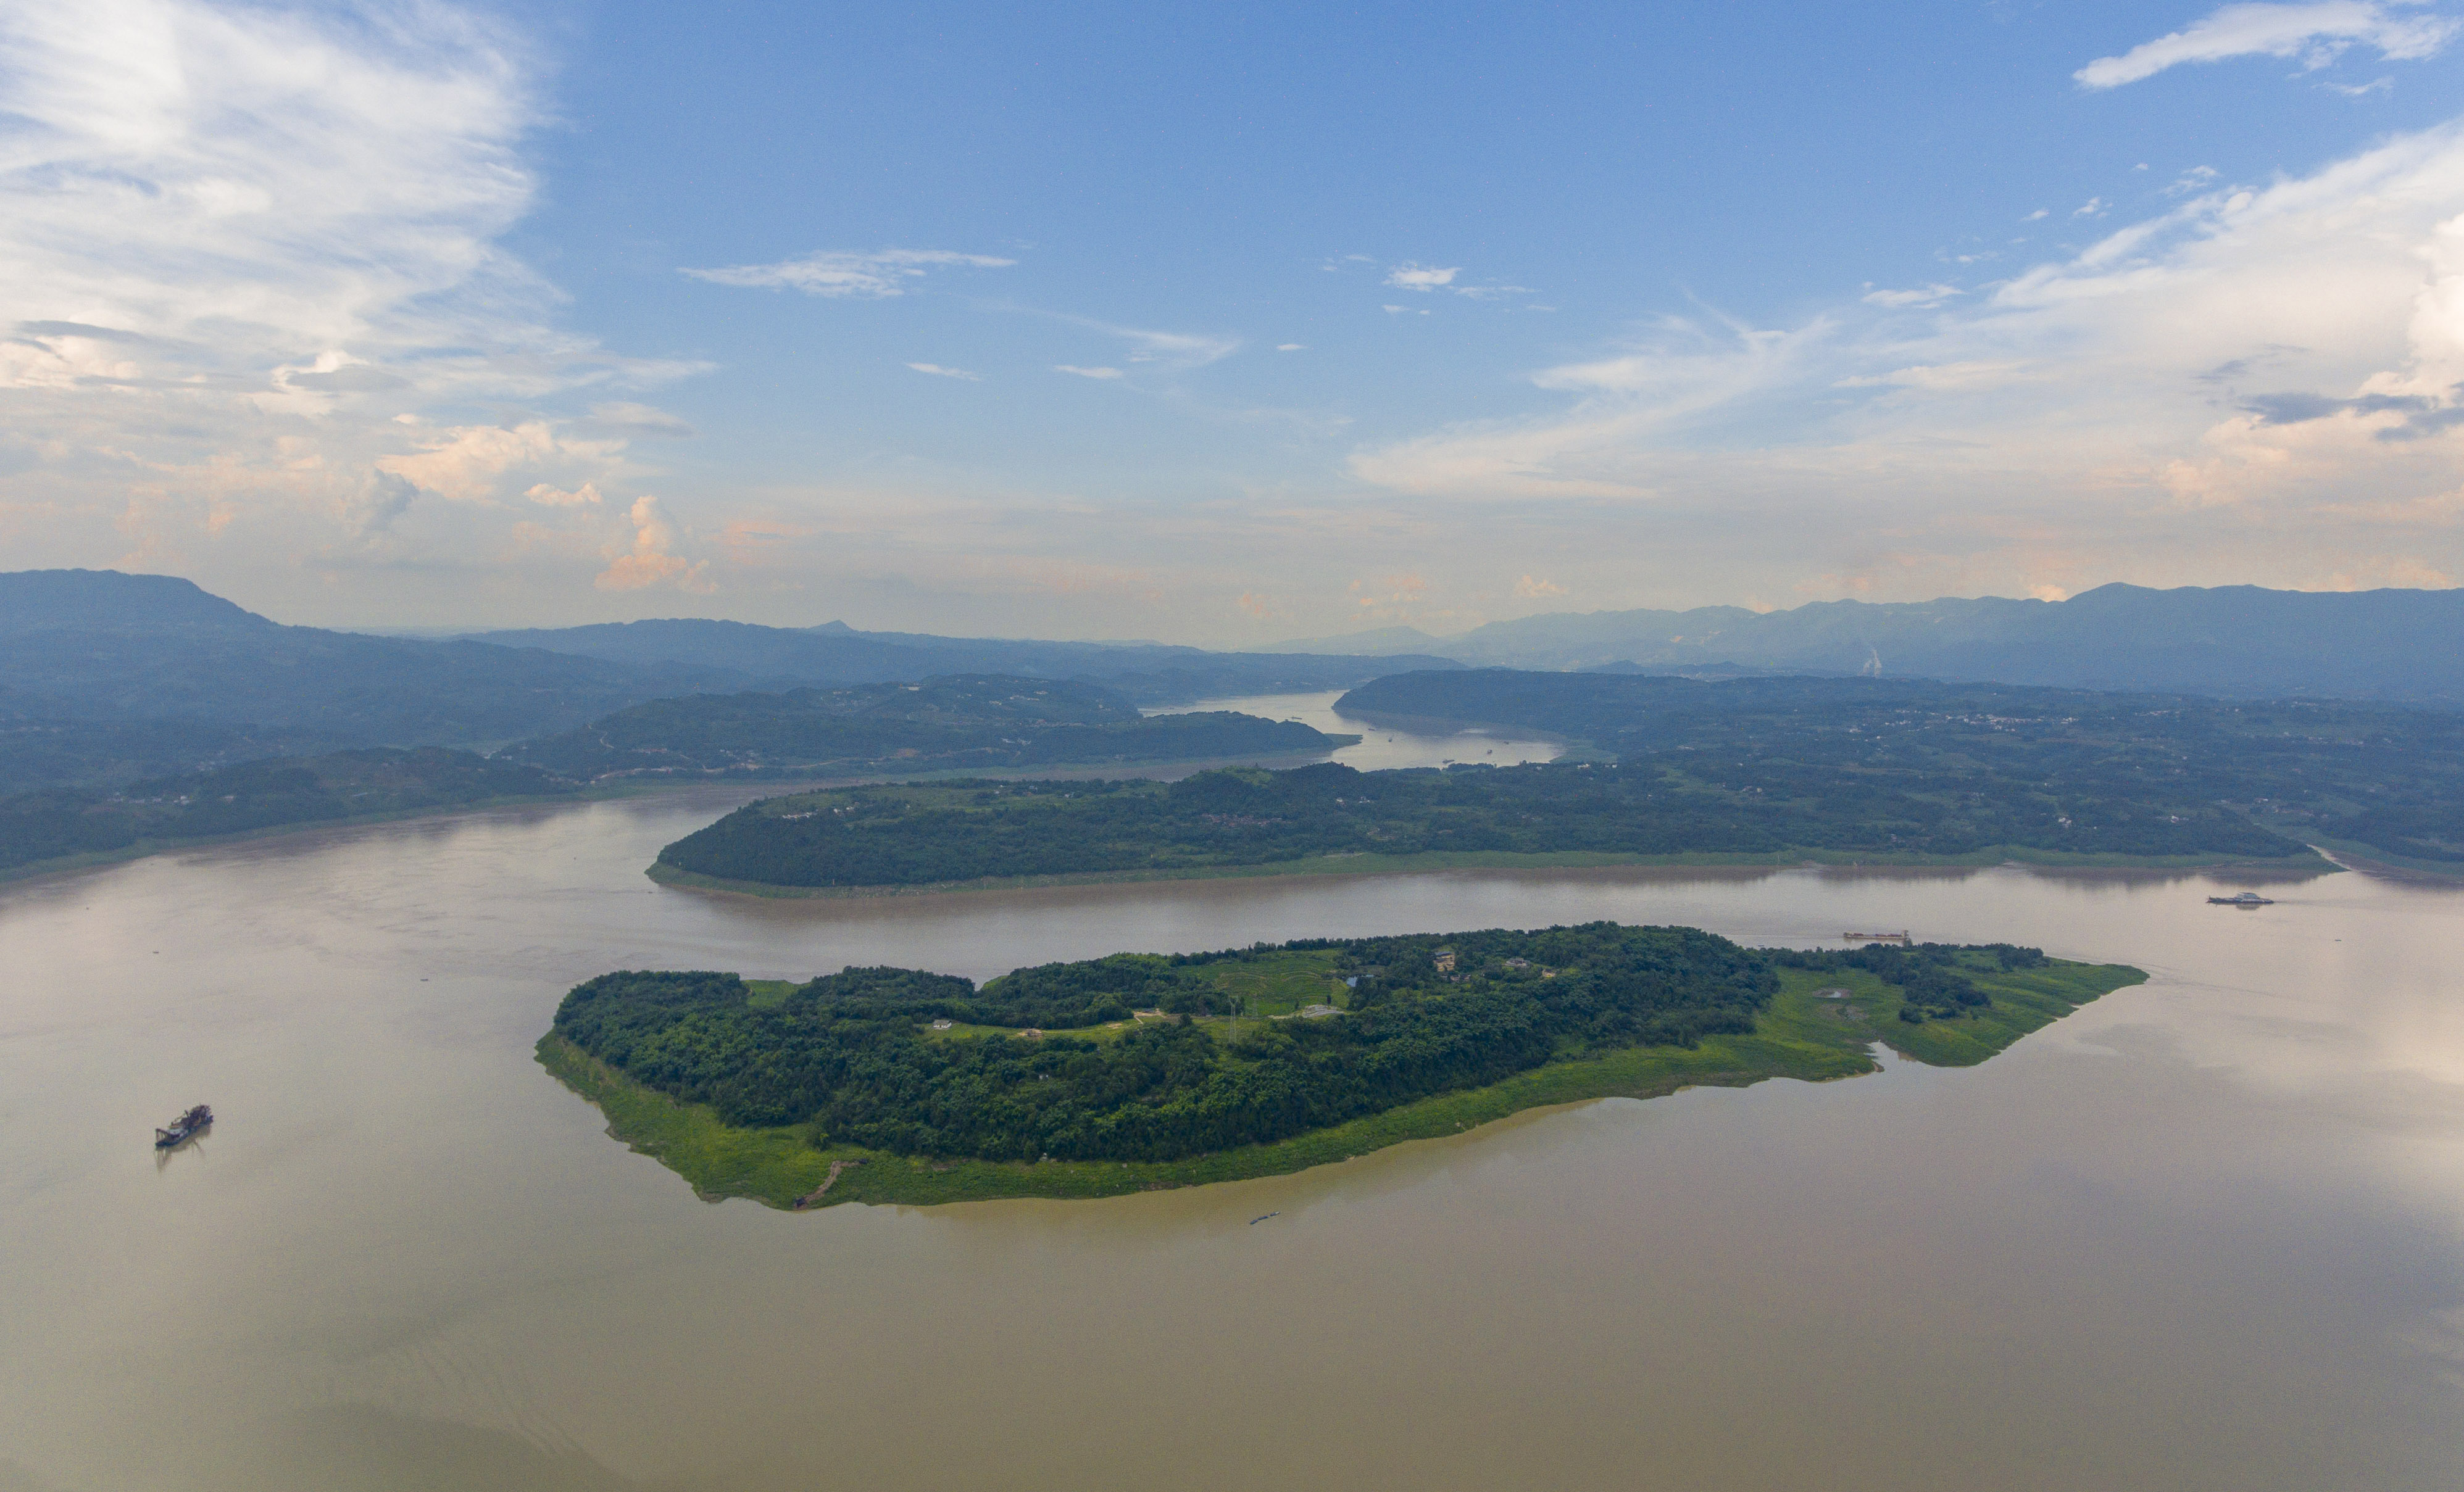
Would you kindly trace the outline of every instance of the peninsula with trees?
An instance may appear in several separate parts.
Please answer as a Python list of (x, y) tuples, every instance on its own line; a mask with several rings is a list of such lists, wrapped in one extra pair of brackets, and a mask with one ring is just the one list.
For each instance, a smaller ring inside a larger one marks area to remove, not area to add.
[(745, 1196), (781, 1208), (864, 1202), (921, 1203), (1016, 1196), (1091, 1196), (1283, 1173), (1355, 1156), (1403, 1140), (1451, 1135), (1526, 1108), (1786, 1077), (1814, 1081), (1876, 1071), (1875, 1042), (1931, 1064), (1969, 1065), (2143, 974), (2129, 966), (2074, 963), (2011, 945), (1760, 951), (1695, 929), (1601, 924), (1294, 942), (1199, 954), (1128, 954), (1020, 969), (984, 984), (918, 969), (851, 968), (803, 982), (747, 980), (728, 973), (620, 971), (586, 981), (566, 995), (538, 1050), (541, 1064), (605, 1112), (612, 1134), (662, 1161), (707, 1197)]

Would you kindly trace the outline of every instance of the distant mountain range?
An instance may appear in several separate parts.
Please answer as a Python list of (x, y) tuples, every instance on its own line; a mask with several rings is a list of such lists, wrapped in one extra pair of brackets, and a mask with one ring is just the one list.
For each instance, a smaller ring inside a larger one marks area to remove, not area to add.
[(0, 794), (68, 784), (114, 784), (274, 757), (304, 757), (353, 749), (441, 745), (481, 749), (568, 732), (647, 701), (694, 694), (786, 691), (986, 673), (1096, 682), (1133, 703), (1184, 703), (1209, 696), (1346, 689), (1396, 668), (1456, 669), (1451, 660), (1221, 653), (1147, 644), (1035, 643), (859, 632), (837, 624), (803, 630), (702, 621), (661, 621), (429, 641), (283, 625), (172, 577), (65, 570), (0, 573)]
[(1092, 681), (1143, 704), (1180, 703), (1211, 696), (1323, 691), (1345, 688), (1397, 668), (1443, 669), (1458, 665), (1436, 655), (1347, 654), (1331, 649), (1281, 653), (1222, 652), (1150, 643), (1104, 643), (955, 638), (925, 634), (860, 631), (836, 621), (808, 628), (784, 628), (724, 621), (672, 619), (468, 634), (466, 642), (561, 653), (633, 665), (687, 666), (728, 670), (751, 680), (829, 685), (913, 681), (938, 675), (989, 674)]
[(71, 783), (110, 784), (275, 757), (437, 745), (482, 749), (563, 734), (649, 701), (693, 694), (768, 692), (988, 674), (1095, 683), (1134, 705), (1356, 687), (1381, 675), (1482, 667), (1696, 675), (1859, 674), (2245, 697), (2303, 696), (2464, 706), (2464, 591), (2284, 592), (2247, 587), (2159, 591), (2113, 584), (2059, 603), (1986, 598), (1901, 604), (1828, 603), (1760, 615), (1736, 607), (1542, 616), (1500, 623), (1442, 641), (1404, 628), (1298, 645), (1278, 653), (1230, 653), (1146, 643), (1038, 642), (678, 619), (416, 640), (278, 625), (172, 577), (71, 570), (0, 574), (0, 794)]
[(1762, 614), (1735, 607), (1558, 614), (1496, 623), (1446, 639), (1404, 627), (1282, 645), (1290, 651), (1441, 655), (1462, 664), (1529, 669), (1885, 676), (2039, 685), (2127, 691), (2177, 691), (2227, 697), (2328, 697), (2464, 704), (2464, 589), (2311, 593), (2245, 586), (2160, 590), (2112, 583), (2059, 603), (1990, 598), (1903, 603), (1821, 603)]

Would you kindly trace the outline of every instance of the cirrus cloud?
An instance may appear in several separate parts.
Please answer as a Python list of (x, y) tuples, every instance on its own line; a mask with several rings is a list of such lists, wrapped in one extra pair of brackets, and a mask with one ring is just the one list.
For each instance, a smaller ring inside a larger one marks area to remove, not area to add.
[(2181, 31), (2145, 42), (2123, 54), (2094, 60), (2074, 74), (2075, 81), (2088, 90), (2106, 90), (2146, 78), (2174, 66), (2255, 55), (2299, 59), (2307, 70), (2327, 66), (2345, 49), (2357, 44), (2371, 46), (2389, 60), (2412, 60), (2433, 55), (2454, 38), (2462, 22), (2433, 14), (2401, 14), (2387, 5), (2362, 0), (2327, 0), (2309, 4), (2234, 4), (2225, 6)]
[(706, 269), (685, 268), (678, 273), (706, 282), (742, 288), (789, 289), (823, 297), (888, 298), (901, 296), (932, 270), (951, 267), (1004, 268), (1016, 265), (1015, 259), (938, 250), (889, 249), (868, 252), (823, 252), (768, 264)]

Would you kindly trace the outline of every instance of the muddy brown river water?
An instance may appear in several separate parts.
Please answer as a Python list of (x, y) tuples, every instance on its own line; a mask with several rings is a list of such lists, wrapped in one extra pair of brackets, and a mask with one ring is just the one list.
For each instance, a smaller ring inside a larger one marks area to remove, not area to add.
[[(2247, 882), (2204, 876), (1611, 871), (1183, 883), (775, 904), (653, 888), (639, 873), (660, 845), (713, 818), (726, 801), (675, 796), (337, 830), (163, 857), (0, 891), (0, 1492), (161, 1489), (1413, 1488), (2456, 1488), (2464, 1470), (2464, 892), (2343, 873), (2269, 888), (2278, 905), (2246, 913), (2204, 903)], [(1868, 924), (2139, 964), (2152, 975), (1978, 1067), (1593, 1103), (1284, 1178), (1104, 1201), (788, 1213), (701, 1201), (534, 1065), (529, 1049), (571, 982), (616, 966), (715, 967), (779, 976), (882, 960), (984, 976), (1026, 961), (1308, 936), (1595, 919), (1698, 924), (1748, 941), (1824, 945)], [(197, 1101), (220, 1116), (202, 1144), (158, 1158), (150, 1130)]]

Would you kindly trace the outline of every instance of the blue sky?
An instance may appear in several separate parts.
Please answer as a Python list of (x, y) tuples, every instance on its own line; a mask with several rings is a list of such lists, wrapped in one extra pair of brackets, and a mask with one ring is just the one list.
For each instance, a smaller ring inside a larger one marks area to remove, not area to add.
[(2464, 12), (2445, 4), (1307, 7), (269, 6), (98, 0), (89, 14), (0, 0), (0, 543), (7, 565), (111, 564), (181, 573), (284, 619), (348, 625), (541, 624), (653, 615), (1248, 645), (1403, 622), (1441, 632), (1536, 610), (2071, 592), (2098, 583), (2437, 584), (2464, 576), (2464, 424), (2446, 418), (2464, 376)]

